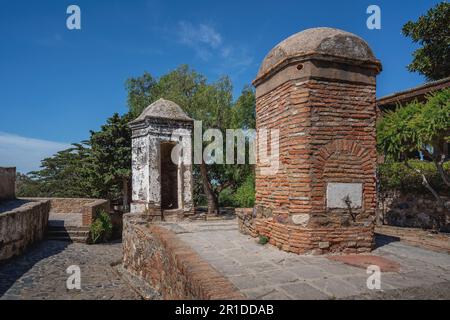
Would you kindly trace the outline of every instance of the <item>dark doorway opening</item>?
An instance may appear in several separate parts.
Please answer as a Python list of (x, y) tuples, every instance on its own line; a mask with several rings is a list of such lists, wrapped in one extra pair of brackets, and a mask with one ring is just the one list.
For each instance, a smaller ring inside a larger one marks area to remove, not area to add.
[(172, 150), (176, 144), (173, 143), (161, 143), (160, 147), (161, 149), (161, 210), (167, 210), (178, 209), (178, 168), (177, 164), (173, 163), (171, 156)]

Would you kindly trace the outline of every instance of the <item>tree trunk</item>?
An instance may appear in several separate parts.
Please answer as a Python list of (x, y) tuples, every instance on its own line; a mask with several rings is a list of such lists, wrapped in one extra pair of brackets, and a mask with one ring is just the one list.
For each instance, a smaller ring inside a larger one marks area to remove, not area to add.
[(436, 199), (439, 205), (439, 206), (444, 207), (444, 203), (443, 201), (439, 195), (433, 188), (429, 183), (422, 171), (418, 169), (416, 169), (409, 165), (410, 164), (406, 161), (405, 160), (405, 165), (410, 169), (415, 171), (422, 176), (422, 183), (433, 195)]
[(442, 153), (439, 160), (434, 161), (436, 167), (445, 184), (449, 187), (450, 187), (450, 178), (447, 173), (443, 167), (444, 161), (445, 163), (445, 157), (447, 157), (443, 154)]
[(211, 184), (208, 178), (207, 169), (206, 165), (203, 161), (200, 165), (200, 170), (202, 178), (204, 192), (207, 198), (208, 206), (208, 214), (217, 214), (218, 212), (218, 203), (217, 198), (214, 192), (213, 192)]
[(123, 198), (122, 197), (123, 204), (122, 202), (123, 210), (124, 212), (128, 212), (129, 205), (128, 202), (128, 180), (127, 178), (123, 178), (122, 181), (123, 186), (122, 196)]

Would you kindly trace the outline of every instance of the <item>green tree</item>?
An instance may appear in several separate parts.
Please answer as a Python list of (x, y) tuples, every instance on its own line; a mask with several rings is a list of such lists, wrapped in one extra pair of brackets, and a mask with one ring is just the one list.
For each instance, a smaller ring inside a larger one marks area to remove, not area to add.
[[(141, 77), (129, 79), (127, 83), (129, 110), (135, 118), (150, 104), (160, 98), (171, 100), (180, 105), (187, 114), (195, 120), (202, 121), (203, 129), (220, 129), (224, 135), (228, 128), (253, 128), (255, 123), (254, 116), (255, 105), (254, 92), (249, 88), (244, 89), (241, 96), (237, 101), (233, 102), (231, 80), (227, 77), (223, 77), (212, 83), (208, 83), (205, 77), (186, 66), (183, 65), (156, 80), (148, 73), (144, 73)], [(253, 170), (249, 165), (231, 165), (209, 164), (203, 163), (194, 166), (194, 176), (197, 184), (194, 185), (195, 199), (202, 199), (199, 193), (202, 188), (208, 205), (209, 213), (217, 212), (219, 195), (226, 188), (237, 188)], [(198, 183), (202, 184), (201, 188)]]
[(39, 188), (39, 181), (33, 180), (30, 176), (18, 172), (16, 175), (16, 196), (19, 197), (38, 197), (42, 194)]
[(431, 185), (423, 172), (420, 168), (411, 166), (408, 161), (412, 158), (412, 154), (420, 152), (433, 161), (442, 179), (447, 186), (450, 187), (450, 181), (448, 172), (443, 167), (445, 161), (447, 161), (448, 149), (448, 144), (450, 141), (450, 89), (446, 89), (429, 96), (426, 103), (413, 102), (403, 107), (399, 106), (396, 110), (386, 113), (378, 125), (378, 149), (389, 157), (387, 158), (395, 161), (402, 160), (407, 167), (421, 175), (423, 184), (435, 197), (441, 206), (443, 201)]
[(85, 167), (89, 178), (89, 184), (91, 188), (91, 196), (101, 198), (113, 199), (122, 196), (124, 208), (128, 208), (129, 187), (131, 176), (131, 132), (127, 124), (131, 119), (129, 115), (120, 116), (116, 112), (101, 128), (98, 132), (91, 131), (91, 136), (89, 142), (90, 148), (89, 161), (89, 165)]
[(413, 53), (414, 58), (412, 63), (407, 68), (413, 72), (418, 72), (424, 75), (429, 80), (437, 80), (450, 76), (450, 3), (443, 1), (428, 11), (426, 15), (421, 16), (416, 22), (410, 21), (403, 26), (402, 32), (406, 37), (410, 37), (414, 43), (418, 43), (422, 46)]
[(29, 180), (22, 179), (20, 189), (20, 194), (24, 196), (68, 197), (88, 197), (90, 193), (90, 187), (88, 183), (88, 178), (86, 174), (86, 168), (88, 165), (89, 149), (85, 143), (73, 144), (73, 147), (59, 152), (52, 156), (41, 161), (41, 169), (28, 174)]

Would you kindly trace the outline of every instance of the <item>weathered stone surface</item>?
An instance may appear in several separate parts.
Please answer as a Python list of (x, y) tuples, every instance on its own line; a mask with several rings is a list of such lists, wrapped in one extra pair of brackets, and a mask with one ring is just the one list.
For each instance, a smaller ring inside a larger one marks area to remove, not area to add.
[(48, 201), (29, 202), (21, 200), (15, 200), (14, 202), (19, 202), (19, 205), (14, 207), (11, 211), (0, 213), (0, 261), (6, 260), (21, 254), (32, 244), (43, 239), (47, 226), (50, 208), (50, 202)]
[(171, 101), (167, 100), (161, 98), (147, 107), (139, 116), (139, 117), (134, 120), (130, 124), (138, 123), (145, 120), (147, 118), (156, 118), (177, 120), (184, 121), (193, 121), (193, 119), (186, 115), (186, 113), (175, 103)]
[(316, 28), (308, 29), (293, 35), (281, 42), (270, 51), (263, 61), (258, 73), (258, 77), (261, 77), (272, 69), (289, 59), (316, 54), (330, 55), (336, 57), (344, 57), (348, 59), (367, 61), (376, 61), (373, 52), (364, 40), (357, 36), (348, 32), (338, 29), (321, 27), (323, 28)]
[(349, 205), (352, 208), (362, 208), (362, 183), (331, 183), (333, 182), (327, 184), (327, 208), (335, 209), (336, 208), (347, 209)]
[(15, 186), (16, 172), (16, 168), (10, 168), (0, 167), (0, 202), (2, 201), (13, 200), (15, 197)]
[[(450, 205), (444, 208), (440, 207), (436, 200), (431, 195), (413, 194), (403, 194), (399, 192), (387, 192), (380, 195), (377, 210), (378, 219), (381, 224), (387, 224), (393, 226), (410, 228), (431, 229), (439, 230), (443, 232), (450, 232)], [(443, 200), (448, 202), (449, 197), (442, 196)]]
[(163, 299), (241, 299), (245, 297), (238, 292), (231, 282), (223, 277), (188, 246), (182, 242), (169, 230), (160, 225), (152, 223), (147, 226), (146, 215), (140, 215), (140, 219), (137, 214), (126, 214), (124, 218), (123, 245), (123, 268), (146, 282), (158, 292)]
[(308, 214), (300, 214), (298, 215), (293, 215), (292, 218), (293, 223), (297, 225), (302, 225), (300, 226), (306, 227), (309, 221), (310, 217)]
[[(170, 209), (177, 209), (183, 212), (188, 213), (193, 211), (192, 184), (192, 165), (178, 159), (177, 163), (173, 163), (172, 159), (167, 159), (167, 154), (163, 154), (163, 145), (182, 146), (190, 145), (193, 127), (193, 120), (186, 115), (179, 106), (170, 101), (160, 99), (145, 109), (143, 113), (129, 125), (132, 130), (132, 196), (131, 213), (141, 213), (156, 210), (155, 214), (162, 216), (161, 210)], [(176, 192), (169, 200), (177, 199), (168, 207), (164, 207), (164, 196), (172, 192)], [(173, 164), (175, 172), (167, 172), (168, 164)], [(166, 185), (169, 179), (173, 181), (174, 185)]]

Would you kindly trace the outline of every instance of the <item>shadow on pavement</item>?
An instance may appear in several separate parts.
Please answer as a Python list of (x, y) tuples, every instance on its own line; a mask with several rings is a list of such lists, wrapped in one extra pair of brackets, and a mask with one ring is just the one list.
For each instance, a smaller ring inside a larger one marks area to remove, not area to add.
[(400, 238), (386, 235), (382, 234), (375, 233), (375, 249), (377, 249), (384, 246), (394, 242), (399, 242), (400, 240)]
[(0, 298), (5, 294), (12, 285), (37, 263), (40, 261), (57, 254), (65, 250), (67, 246), (71, 244), (71, 242), (65, 241), (44, 240), (32, 246), (21, 255), (0, 263)]

